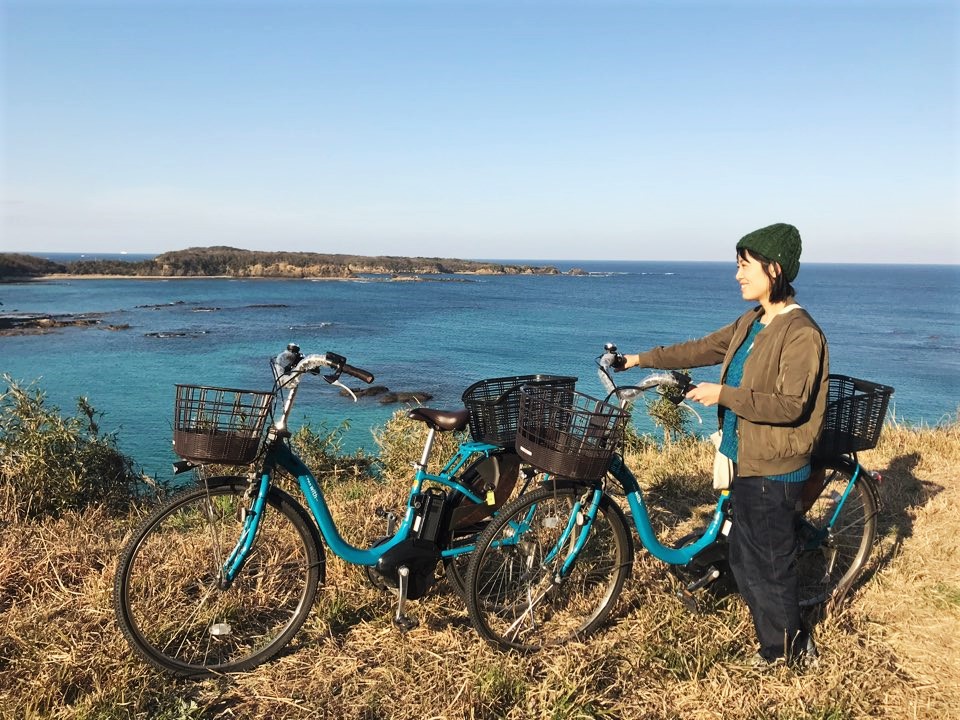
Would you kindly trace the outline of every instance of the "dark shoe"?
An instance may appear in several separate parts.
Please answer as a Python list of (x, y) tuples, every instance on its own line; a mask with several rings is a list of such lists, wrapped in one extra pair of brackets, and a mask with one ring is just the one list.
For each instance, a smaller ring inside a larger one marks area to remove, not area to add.
[(811, 634), (808, 633), (804, 642), (801, 648), (794, 656), (790, 664), (795, 670), (804, 671), (816, 668), (819, 663), (819, 653), (815, 643)]

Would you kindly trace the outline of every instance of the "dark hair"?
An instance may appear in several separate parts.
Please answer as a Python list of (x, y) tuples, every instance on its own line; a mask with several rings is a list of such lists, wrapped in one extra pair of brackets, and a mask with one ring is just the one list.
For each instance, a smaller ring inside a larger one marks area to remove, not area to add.
[(747, 260), (747, 254), (756, 261), (760, 263), (765, 273), (771, 276), (770, 301), (775, 303), (785, 301), (786, 299), (795, 295), (794, 289), (783, 273), (782, 268), (778, 272), (774, 272), (777, 268), (778, 263), (754, 251), (741, 248), (737, 250), (737, 257), (743, 260)]

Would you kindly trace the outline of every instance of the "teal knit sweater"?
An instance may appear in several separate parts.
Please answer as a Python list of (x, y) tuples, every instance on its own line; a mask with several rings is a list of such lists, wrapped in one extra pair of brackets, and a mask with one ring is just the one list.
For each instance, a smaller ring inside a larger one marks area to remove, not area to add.
[[(742, 381), (744, 364), (752, 349), (755, 338), (765, 326), (758, 320), (754, 321), (744, 341), (732, 357), (723, 383), (733, 387), (739, 387)], [(722, 428), (722, 440), (718, 451), (736, 463), (738, 455), (737, 416), (733, 411), (721, 406)], [(810, 476), (810, 466), (808, 464), (792, 472), (780, 475), (770, 476), (771, 480), (783, 482), (803, 482)]]

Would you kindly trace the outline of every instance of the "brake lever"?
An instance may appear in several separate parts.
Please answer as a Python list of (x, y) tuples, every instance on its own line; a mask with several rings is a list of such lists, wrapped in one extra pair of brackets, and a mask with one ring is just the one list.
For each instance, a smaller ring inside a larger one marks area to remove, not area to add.
[(690, 405), (685, 400), (686, 393), (697, 386), (691, 381), (691, 377), (686, 373), (678, 371), (671, 371), (671, 374), (675, 379), (679, 388), (682, 393), (676, 402), (677, 408), (683, 408), (694, 414), (697, 419), (699, 424), (703, 424), (702, 416)]
[(610, 395), (615, 393), (617, 389), (616, 384), (611, 377), (606, 367), (598, 363), (598, 376), (605, 391)]
[(323, 377), (332, 385), (346, 391), (352, 398), (354, 402), (358, 402), (358, 398), (353, 390), (339, 380), (338, 379), (330, 380), (328, 376)]
[(686, 409), (687, 410), (694, 414), (697, 419), (699, 424), (703, 424), (702, 418), (698, 412), (691, 406), (684, 401), (677, 404), (677, 407)]

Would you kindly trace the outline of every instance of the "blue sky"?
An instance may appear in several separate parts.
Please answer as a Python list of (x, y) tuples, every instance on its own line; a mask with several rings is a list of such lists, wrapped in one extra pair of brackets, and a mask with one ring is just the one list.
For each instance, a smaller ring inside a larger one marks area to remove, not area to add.
[(757, 227), (781, 220), (798, 225), (807, 261), (960, 263), (960, 5), (954, 2), (812, 1), (727, 2), (643, 1), (480, 2), (166, 1), (63, 2), (2, 0), (2, 251), (160, 251), (219, 243), (244, 248), (481, 258), (730, 260), (736, 239)]

